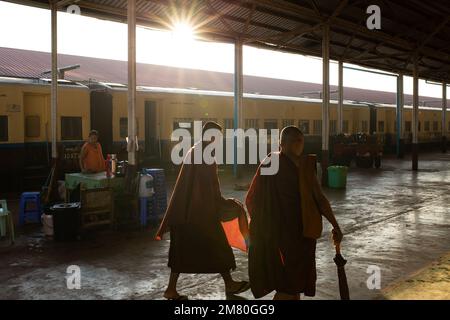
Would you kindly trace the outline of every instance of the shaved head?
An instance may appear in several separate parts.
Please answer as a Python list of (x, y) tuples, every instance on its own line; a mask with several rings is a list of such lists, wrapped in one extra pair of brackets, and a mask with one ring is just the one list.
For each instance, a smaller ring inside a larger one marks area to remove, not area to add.
[(292, 126), (288, 126), (284, 128), (283, 128), (280, 135), (280, 143), (281, 145), (285, 145), (298, 140), (299, 137), (303, 137), (303, 133), (302, 132), (298, 127)]
[(212, 129), (216, 129), (220, 131), (222, 131), (222, 127), (217, 123), (213, 121), (208, 121), (203, 125), (202, 134), (204, 134), (207, 130)]
[(304, 145), (304, 138), (303, 134), (300, 129), (294, 126), (288, 126), (283, 128), (280, 135), (280, 142), (281, 152), (282, 152), (293, 157), (299, 157), (303, 153)]

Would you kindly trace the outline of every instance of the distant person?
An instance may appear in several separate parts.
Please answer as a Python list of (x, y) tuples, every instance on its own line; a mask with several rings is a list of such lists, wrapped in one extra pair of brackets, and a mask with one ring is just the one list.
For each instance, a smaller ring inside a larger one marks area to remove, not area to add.
[[(226, 294), (239, 294), (249, 289), (248, 281), (234, 281), (230, 273), (236, 266), (234, 255), (222, 223), (224, 216), (229, 215), (233, 212), (238, 217), (240, 226), (244, 225), (241, 230), (248, 230), (246, 213), (241, 203), (234, 199), (226, 199), (221, 195), (220, 186), (217, 170), (217, 164), (194, 164), (193, 157), (195, 150), (201, 147), (205, 148), (208, 142), (194, 144), (187, 154), (186, 158), (192, 157), (190, 164), (184, 163), (181, 167), (167, 211), (155, 238), (160, 240), (165, 232), (170, 231), (170, 243), (168, 265), (171, 269), (169, 284), (163, 296), (168, 300), (187, 300), (188, 296), (180, 295), (177, 291), (177, 283), (180, 273), (220, 273), (224, 281)], [(206, 122), (203, 128), (203, 132), (209, 129), (223, 129), (215, 122)]]
[[(322, 214), (333, 226), (333, 239), (336, 245), (341, 242), (343, 236), (328, 201), (322, 192), (320, 185), (316, 176), (315, 157), (307, 156), (301, 156), (304, 148), (304, 137), (300, 129), (294, 126), (288, 126), (282, 130), (280, 140), (281, 151), (277, 153), (279, 157), (279, 171), (274, 175), (261, 175), (261, 167), (266, 164), (261, 164), (253, 179), (246, 198), (246, 203), (250, 218), (249, 275), (252, 292), (257, 299), (275, 291), (274, 300), (299, 300), (301, 293), (310, 296), (315, 296), (316, 270), (315, 260), (316, 240), (321, 236), (322, 228)], [(268, 157), (274, 156), (270, 153)]]
[(98, 141), (98, 132), (95, 130), (91, 130), (89, 133), (88, 141), (84, 144), (81, 150), (79, 159), (80, 163), (81, 173), (96, 173), (101, 172), (106, 170), (105, 166), (105, 162), (102, 151), (102, 147)]

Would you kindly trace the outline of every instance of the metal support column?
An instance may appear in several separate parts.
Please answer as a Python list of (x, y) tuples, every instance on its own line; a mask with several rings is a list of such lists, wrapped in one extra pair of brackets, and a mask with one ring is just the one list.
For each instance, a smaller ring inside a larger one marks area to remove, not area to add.
[(329, 76), (329, 25), (323, 25), (322, 51), (323, 73), (322, 106), (322, 156), (321, 160), (322, 174), (322, 186), (328, 186), (328, 176), (327, 171), (329, 160), (329, 99), (330, 95)]
[(446, 132), (447, 130), (446, 125), (447, 119), (446, 115), (447, 111), (447, 84), (443, 81), (442, 88), (442, 123), (441, 127), (442, 135), (442, 152), (445, 153), (447, 152), (447, 143)]
[(396, 132), (397, 130), (396, 138), (396, 149), (398, 158), (403, 158), (404, 154), (404, 141), (403, 137), (404, 119), (404, 99), (403, 78), (403, 74), (399, 74), (397, 77), (397, 86), (396, 105), (397, 109), (396, 110)]
[(417, 172), (418, 168), (418, 136), (419, 114), (419, 91), (418, 74), (417, 57), (414, 61), (413, 80), (413, 99), (412, 122), (413, 129), (412, 136), (412, 170)]
[(57, 157), (57, 110), (58, 80), (57, 57), (57, 1), (52, 1), (51, 4), (51, 120), (51, 148), (52, 160), (55, 161)]
[[(241, 39), (237, 39), (235, 45), (234, 73), (234, 129), (243, 128), (243, 69), (243, 43)], [(238, 147), (237, 142), (237, 136), (234, 139), (234, 160), (233, 169), (234, 177), (237, 178), (241, 175), (238, 169), (237, 158)]]
[(338, 94), (337, 115), (337, 133), (339, 134), (343, 133), (343, 102), (344, 98), (343, 85), (343, 62), (339, 60), (338, 67)]
[(127, 147), (128, 153), (128, 159), (129, 165), (134, 166), (136, 165), (136, 117), (135, 113), (136, 105), (136, 0), (129, 0), (127, 10), (128, 36), (128, 143)]

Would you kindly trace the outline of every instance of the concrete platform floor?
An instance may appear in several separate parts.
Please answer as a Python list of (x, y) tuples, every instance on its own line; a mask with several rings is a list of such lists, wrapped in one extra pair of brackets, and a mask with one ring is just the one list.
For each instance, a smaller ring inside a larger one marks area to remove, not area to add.
[[(346, 268), (351, 299), (377, 299), (401, 297), (390, 295), (392, 286), (450, 252), (450, 154), (428, 154), (420, 156), (419, 172), (412, 172), (410, 160), (385, 159), (380, 170), (350, 168), (347, 190), (326, 190), (345, 235), (341, 252), (348, 261)], [(74, 243), (55, 243), (44, 239), (41, 233), (28, 229), (21, 232), (17, 244), (9, 247), (6, 240), (0, 241), (0, 299), (161, 299), (169, 274), (167, 263), (168, 240), (152, 241), (152, 231), (136, 232), (103, 232)], [(333, 261), (334, 249), (330, 241), (330, 227), (326, 222), (324, 233), (317, 246), (317, 263), (318, 275), (316, 299), (339, 299), (336, 269)], [(223, 283), (218, 275), (187, 275), (180, 276), (179, 292), (189, 295), (191, 299), (225, 299)], [(67, 268), (71, 265), (78, 265), (81, 269), (81, 290), (69, 290), (66, 286)], [(221, 179), (223, 194), (227, 197), (236, 197), (243, 200), (246, 191), (233, 191), (235, 180), (224, 175)], [(367, 289), (368, 266), (380, 267), (381, 289)], [(237, 270), (232, 274), (238, 279), (248, 279), (246, 254), (236, 251)], [(450, 268), (441, 269), (440, 290), (450, 292)], [(404, 297), (409, 298), (420, 298), (427, 293), (427, 285), (417, 288), (417, 295)], [(247, 292), (238, 297), (228, 297), (234, 299), (252, 299), (251, 293)], [(252, 178), (249, 174), (240, 182), (247, 182)]]

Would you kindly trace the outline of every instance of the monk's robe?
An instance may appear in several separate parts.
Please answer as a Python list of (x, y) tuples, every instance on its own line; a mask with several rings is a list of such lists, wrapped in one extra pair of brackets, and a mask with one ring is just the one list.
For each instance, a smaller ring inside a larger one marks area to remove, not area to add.
[[(191, 164), (184, 163), (181, 167), (167, 211), (155, 238), (160, 239), (165, 232), (170, 231), (170, 244), (168, 265), (174, 273), (219, 273), (228, 272), (236, 267), (234, 256), (230, 243), (242, 249), (246, 249), (244, 239), (246, 235), (247, 219), (245, 211), (236, 200), (222, 198), (216, 164), (193, 164), (193, 150), (199, 145), (195, 144), (185, 157), (191, 157)], [(227, 236), (222, 223), (226, 224), (229, 235)]]
[(263, 297), (274, 290), (289, 294), (303, 293), (310, 296), (315, 296), (316, 269), (315, 264), (315, 239), (304, 237), (303, 228), (299, 169), (295, 163), (285, 155), (279, 152), (279, 169), (276, 175), (261, 175), (261, 165), (258, 169), (253, 179), (246, 198), (246, 203), (250, 218), (249, 275), (252, 292), (256, 298)]

